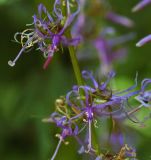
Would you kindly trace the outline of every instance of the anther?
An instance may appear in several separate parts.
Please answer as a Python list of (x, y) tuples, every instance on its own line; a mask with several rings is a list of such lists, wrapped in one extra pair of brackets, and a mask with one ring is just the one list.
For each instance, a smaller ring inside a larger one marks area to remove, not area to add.
[(9, 66), (14, 67), (15, 66), (15, 62), (10, 60), (9, 59), (8, 64)]

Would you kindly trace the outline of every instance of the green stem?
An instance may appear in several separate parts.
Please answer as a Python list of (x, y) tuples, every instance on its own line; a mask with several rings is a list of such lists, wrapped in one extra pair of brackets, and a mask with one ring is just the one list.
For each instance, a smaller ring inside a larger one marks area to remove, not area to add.
[[(112, 133), (114, 129), (114, 121), (112, 116), (111, 114), (108, 120), (108, 122), (109, 132), (108, 130), (109, 134), (108, 137), (109, 135), (109, 140), (110, 140)], [(110, 106), (109, 108), (109, 112), (112, 112), (112, 108)]]
[[(83, 85), (83, 81), (79, 65), (76, 55), (75, 51), (74, 46), (69, 46), (68, 49), (69, 49), (70, 57), (72, 64), (75, 75), (78, 85)], [(67, 2), (63, 0), (61, 1), (63, 2), (61, 3), (66, 4), (62, 6), (62, 12), (63, 14), (68, 16), (66, 12), (67, 12), (66, 6), (67, 8)], [(69, 30), (67, 30), (65, 34), (66, 34), (66, 35), (69, 39), (72, 38), (71, 34)]]
[(75, 75), (78, 85), (83, 85), (83, 80), (81, 74), (80, 68), (78, 62), (75, 52), (75, 50), (73, 46), (69, 46), (69, 51), (72, 64)]

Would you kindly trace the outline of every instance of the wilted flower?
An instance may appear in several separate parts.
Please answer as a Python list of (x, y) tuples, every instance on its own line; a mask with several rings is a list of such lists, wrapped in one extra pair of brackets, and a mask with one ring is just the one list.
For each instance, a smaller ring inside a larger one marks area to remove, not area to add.
[(135, 12), (136, 12), (142, 9), (151, 3), (151, 0), (141, 0), (138, 4), (133, 7), (132, 11)]
[(21, 36), (21, 40), (22, 48), (19, 53), (13, 61), (9, 61), (8, 63), (10, 66), (14, 66), (16, 62), (22, 53), (30, 49), (36, 44), (38, 44), (38, 49), (42, 51), (47, 60), (46, 61), (44, 65), (44, 68), (46, 68), (50, 62), (52, 58), (54, 53), (59, 50), (59, 45), (63, 44), (64, 45), (68, 46), (72, 45), (74, 46), (78, 44), (80, 40), (80, 38), (67, 38), (64, 33), (65, 33), (66, 29), (70, 26), (75, 17), (79, 12), (80, 8), (78, 0), (74, 0), (77, 4), (77, 9), (72, 14), (71, 10), (70, 5), (68, 0), (65, 1), (66, 11), (67, 9), (67, 15), (63, 15), (63, 14), (61, 10), (61, 0), (55, 0), (53, 12), (53, 15), (51, 16), (44, 5), (40, 4), (38, 7), (38, 11), (39, 15), (38, 16), (34, 15), (33, 20), (34, 28), (30, 29), (26, 29), (26, 30), (20, 33), (16, 33), (15, 35), (15, 39), (18, 43), (19, 42), (16, 37), (19, 35)]

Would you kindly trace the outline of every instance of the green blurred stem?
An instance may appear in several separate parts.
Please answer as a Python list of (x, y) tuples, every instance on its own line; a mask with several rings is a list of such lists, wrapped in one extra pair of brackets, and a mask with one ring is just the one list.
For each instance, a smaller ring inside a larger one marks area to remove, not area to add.
[[(112, 117), (112, 115), (110, 115), (110, 117), (108, 121), (109, 135), (109, 140), (111, 137), (112, 133), (114, 129), (114, 121)], [(112, 108), (110, 107), (109, 106), (109, 111), (112, 112)]]
[(83, 80), (81, 74), (80, 68), (78, 62), (75, 52), (75, 50), (73, 46), (69, 46), (69, 51), (72, 64), (75, 75), (78, 85), (82, 85), (83, 84)]

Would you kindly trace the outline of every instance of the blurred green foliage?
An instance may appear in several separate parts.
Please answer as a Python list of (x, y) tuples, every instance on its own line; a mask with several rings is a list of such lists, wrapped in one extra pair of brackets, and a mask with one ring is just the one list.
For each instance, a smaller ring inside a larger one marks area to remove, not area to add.
[[(25, 29), (25, 24), (28, 24), (32, 22), (32, 16), (37, 10), (37, 4), (42, 1), (48, 8), (52, 7), (48, 0), (40, 1), (42, 0), (0, 0), (0, 20), (1, 44), (0, 83), (0, 159), (7, 160), (45, 160), (50, 158), (57, 143), (58, 139), (54, 137), (57, 130), (54, 125), (46, 124), (41, 121), (43, 118), (48, 117), (50, 113), (54, 110), (54, 100), (67, 92), (76, 81), (75, 81), (68, 53), (60, 54), (55, 55), (52, 62), (47, 70), (43, 70), (42, 67), (44, 60), (38, 51), (33, 50), (29, 53), (22, 56), (14, 68), (10, 68), (7, 64), (7, 61), (13, 57), (18, 53), (20, 46), (12, 42), (14, 33)], [(128, 57), (123, 62), (116, 64), (117, 80), (116, 85), (119, 88), (123, 89), (132, 85), (137, 70), (139, 74), (139, 81), (146, 77), (151, 77), (151, 65), (150, 61), (151, 57), (150, 50), (151, 52), (151, 44), (147, 44), (141, 48), (136, 48), (135, 43), (142, 37), (150, 33), (151, 33), (151, 6), (147, 7), (142, 11), (138, 13), (131, 13), (131, 8), (139, 1), (135, 0), (131, 1), (110, 0), (113, 10), (117, 11), (117, 12), (132, 18), (136, 24), (134, 28), (128, 31), (137, 33), (136, 37), (133, 41), (128, 43), (129, 49)], [(150, 152), (151, 132), (150, 134), (151, 126), (151, 120), (147, 125), (145, 129), (137, 126), (133, 128), (138, 136), (138, 154), (140, 160), (147, 160), (151, 159)], [(60, 160), (80, 159), (80, 157), (77, 153), (78, 146), (74, 145), (74, 141), (71, 141), (69, 146), (62, 145), (57, 158)], [(127, 33), (127, 29), (121, 27), (115, 24), (115, 26), (120, 34)], [(93, 63), (89, 63), (82, 64), (82, 68), (88, 68), (90, 69), (94, 68), (95, 60)], [(96, 70), (98, 66), (94, 69)]]

